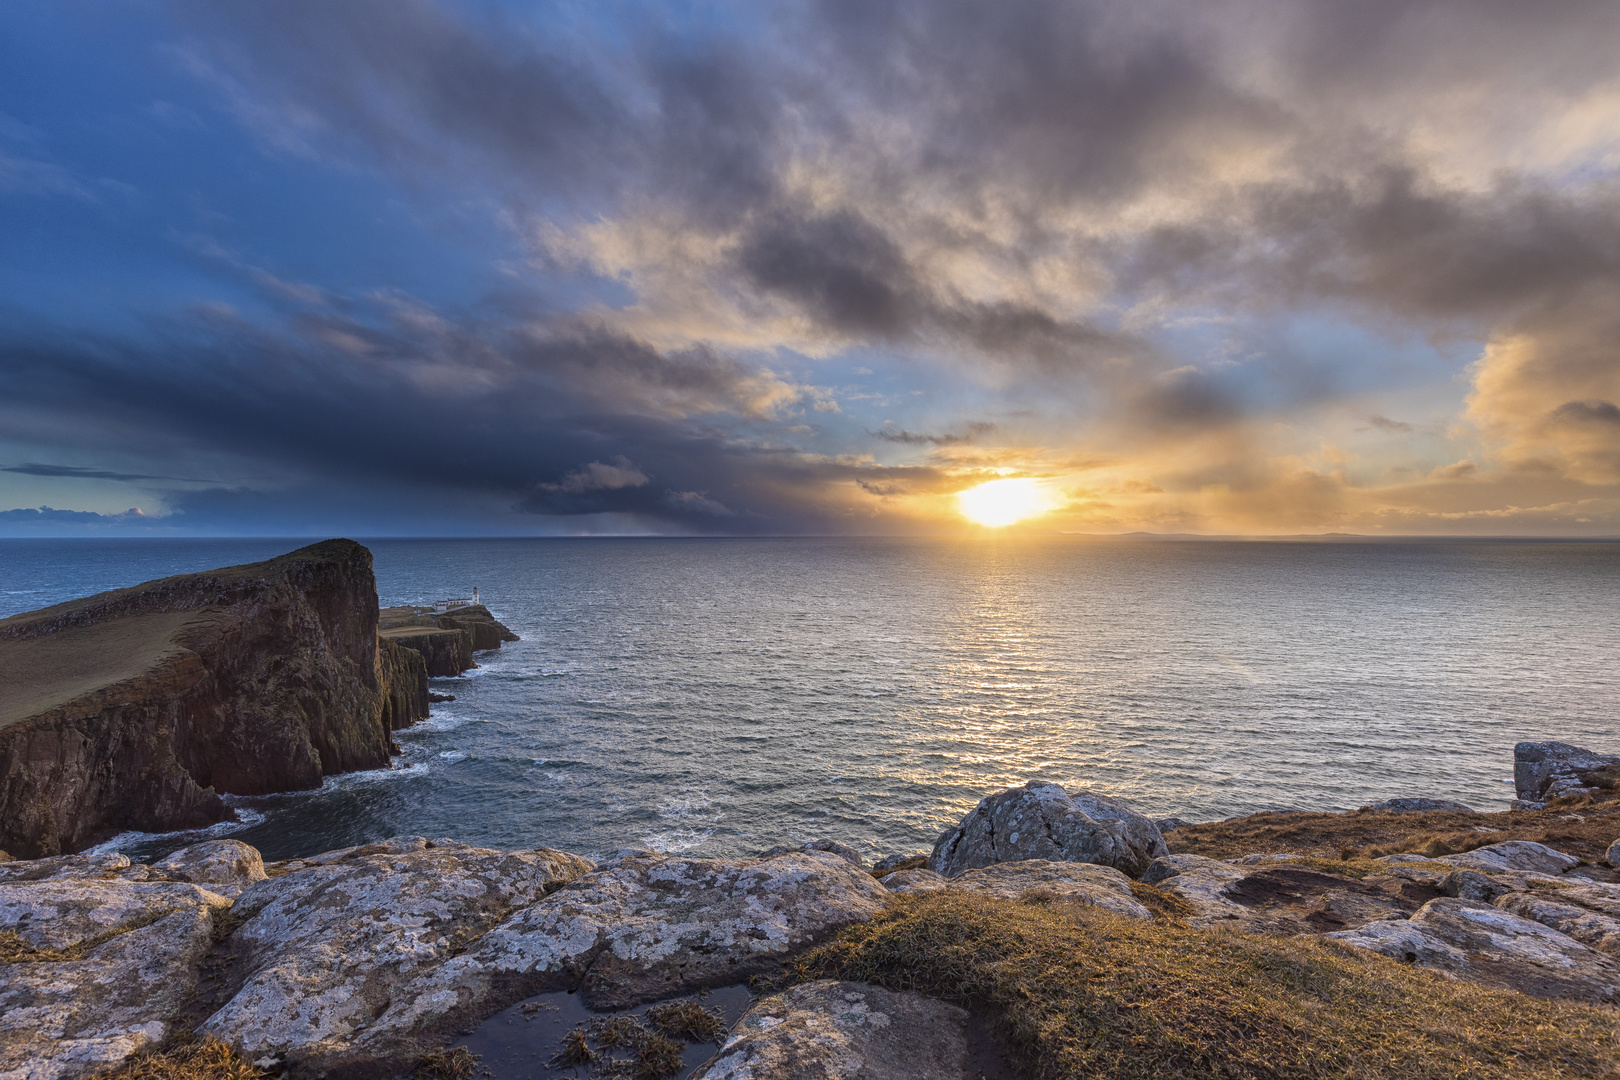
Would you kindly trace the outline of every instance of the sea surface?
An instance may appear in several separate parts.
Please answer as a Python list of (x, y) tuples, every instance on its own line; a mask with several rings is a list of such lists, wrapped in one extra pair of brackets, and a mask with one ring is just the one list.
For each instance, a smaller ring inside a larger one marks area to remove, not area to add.
[[(1210, 820), (1271, 808), (1351, 808), (1391, 796), (1437, 796), (1496, 811), (1512, 799), (1512, 744), (1556, 738), (1604, 750), (1620, 747), (1620, 543), (1469, 541), (1291, 543), (1000, 538), (967, 541), (898, 539), (543, 539), (370, 541), (383, 603), (426, 602), (479, 588), (488, 607), (523, 639), (478, 657), (478, 670), (433, 685), (457, 698), (397, 737), (404, 750), (391, 769), (330, 778), (319, 791), (232, 801), (245, 820), (209, 831), (250, 841), (275, 860), (402, 833), (502, 847), (550, 846), (593, 856), (628, 847), (721, 856), (830, 837), (872, 856), (926, 849), (985, 794), (1040, 778), (1121, 798), (1148, 815)], [(156, 577), (266, 558), (300, 545), (288, 540), (0, 540), (0, 616)], [(158, 855), (197, 836), (125, 834), (112, 844), (142, 858)]]

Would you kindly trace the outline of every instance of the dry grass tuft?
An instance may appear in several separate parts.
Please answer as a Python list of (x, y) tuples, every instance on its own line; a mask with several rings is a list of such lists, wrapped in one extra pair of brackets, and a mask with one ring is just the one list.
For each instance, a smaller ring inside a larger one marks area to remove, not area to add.
[(1173, 921), (1181, 921), (1194, 912), (1193, 906), (1181, 897), (1155, 885), (1132, 881), (1129, 886), (1135, 899), (1149, 909), (1155, 918)]
[(700, 1043), (720, 1043), (728, 1031), (724, 1017), (716, 1011), (704, 1008), (698, 1001), (688, 998), (656, 1005), (646, 1011), (646, 1018), (659, 1033), (672, 1039)]
[(479, 1058), (464, 1046), (429, 1051), (420, 1057), (412, 1074), (413, 1080), (472, 1080)]
[(227, 1044), (211, 1038), (195, 1042), (182, 1043), (164, 1050), (137, 1055), (113, 1071), (102, 1076), (101, 1080), (263, 1080), (269, 1075), (255, 1066)]
[(1283, 939), (1135, 921), (1072, 905), (1030, 905), (979, 896), (935, 892), (896, 898), (887, 911), (799, 960), (799, 976), (846, 978), (955, 1000), (1001, 1016), (1014, 1060), (1040, 1079), (1161, 1080), (1173, 1077), (1273, 1080), (1327, 1077), (1402, 1080), (1532, 1080), (1620, 1078), (1620, 1013), (1611, 1008), (1534, 1000), (1511, 992), (1482, 989), (1318, 938)]

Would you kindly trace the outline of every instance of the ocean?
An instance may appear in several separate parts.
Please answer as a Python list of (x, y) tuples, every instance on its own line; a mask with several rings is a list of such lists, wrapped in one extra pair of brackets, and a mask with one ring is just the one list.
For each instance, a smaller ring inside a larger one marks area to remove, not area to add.
[[(320, 791), (231, 800), (244, 820), (207, 831), (246, 840), (276, 860), (404, 833), (500, 847), (548, 846), (594, 856), (629, 847), (729, 857), (828, 837), (872, 856), (925, 850), (984, 795), (1037, 778), (1120, 798), (1150, 816), (1209, 820), (1276, 808), (1349, 809), (1386, 797), (1431, 795), (1494, 811), (1509, 805), (1514, 742), (1552, 738), (1612, 751), (1620, 742), (1620, 543), (1487, 541), (1253, 542), (997, 537), (966, 540), (861, 538), (369, 540), (383, 603), (425, 602), (479, 588), (487, 606), (520, 636), (462, 678), (434, 680), (435, 691), (456, 696), (397, 738), (404, 751), (390, 769), (329, 778)], [(297, 540), (0, 540), (0, 616), (162, 576), (266, 558), (299, 546)], [(198, 834), (124, 835), (108, 845), (146, 859), (196, 839)]]

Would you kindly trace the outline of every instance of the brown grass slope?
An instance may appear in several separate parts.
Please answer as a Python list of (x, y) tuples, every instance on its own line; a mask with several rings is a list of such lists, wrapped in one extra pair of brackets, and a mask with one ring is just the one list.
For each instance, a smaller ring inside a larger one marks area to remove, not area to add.
[(1431, 1080), (1620, 1077), (1620, 1010), (1535, 1000), (1514, 993), (1482, 989), (1321, 939), (1260, 937), (1233, 932), (1195, 931), (1176, 921), (1138, 922), (1067, 904), (1016, 902), (936, 892), (902, 897), (875, 921), (851, 928), (798, 963), (800, 976), (852, 979), (951, 999), (1001, 1018), (1011, 1057), (1034, 1077), (1109, 1080), (1184, 1077), (1260, 1080), (1324, 1078)]
[(1344, 813), (1287, 812), (1257, 814), (1235, 820), (1186, 826), (1164, 835), (1172, 851), (1226, 859), (1253, 853), (1286, 852), (1335, 859), (1350, 855), (1367, 857), (1400, 852), (1418, 852), (1432, 857), (1461, 852), (1510, 840), (1528, 840), (1543, 843), (1593, 864), (1603, 863), (1608, 845), (1620, 836), (1620, 792), (1603, 792), (1596, 796), (1561, 800), (1540, 811), (1510, 811), (1495, 813), (1418, 812), (1414, 813), (1375, 811)]

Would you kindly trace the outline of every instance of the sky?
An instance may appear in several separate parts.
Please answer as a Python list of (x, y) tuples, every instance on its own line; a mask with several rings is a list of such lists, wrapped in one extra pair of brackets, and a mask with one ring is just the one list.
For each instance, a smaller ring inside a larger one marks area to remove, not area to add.
[(0, 8), (0, 535), (235, 535), (972, 534), (957, 494), (991, 480), (1023, 479), (1042, 512), (1013, 527), (1048, 533), (1119, 533), (1620, 536), (1620, 5), (1610, 0), (833, 0), (659, 3), (466, 3), (449, 0), (10, 0)]

